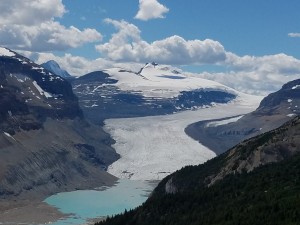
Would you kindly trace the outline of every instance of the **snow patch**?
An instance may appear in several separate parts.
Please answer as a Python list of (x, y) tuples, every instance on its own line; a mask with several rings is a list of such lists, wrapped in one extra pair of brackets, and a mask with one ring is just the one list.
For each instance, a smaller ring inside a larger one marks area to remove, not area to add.
[(287, 117), (292, 117), (296, 116), (296, 114), (288, 114)]
[(9, 50), (5, 48), (0, 47), (0, 56), (9, 56), (10, 57), (15, 56), (15, 53), (14, 53)]
[(294, 100), (291, 99), (286, 100), (289, 102), (287, 103), (290, 103)]
[(39, 92), (41, 94), (39, 95), (43, 95), (47, 98), (49, 98), (53, 97), (51, 94), (45, 91), (38, 85), (36, 81), (33, 81), (33, 84)]
[(32, 66), (32, 70), (41, 70), (41, 68), (40, 67), (36, 67)]
[(300, 85), (295, 85), (297, 86), (292, 87), (292, 90), (294, 90), (300, 87)]
[(6, 136), (14, 140), (15, 141), (16, 141), (14, 137), (12, 137), (9, 133), (5, 132), (3, 132)]
[(237, 116), (239, 117), (235, 117), (228, 119), (218, 121), (210, 122), (206, 124), (206, 127), (215, 127), (228, 124), (234, 122), (235, 122), (242, 118), (244, 116)]

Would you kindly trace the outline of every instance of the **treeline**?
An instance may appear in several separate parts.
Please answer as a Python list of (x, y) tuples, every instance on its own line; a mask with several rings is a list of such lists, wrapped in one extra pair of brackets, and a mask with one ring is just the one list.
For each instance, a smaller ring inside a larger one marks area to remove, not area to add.
[[(203, 225), (300, 225), (300, 154), (280, 162), (260, 167), (249, 173), (230, 175), (210, 187), (205, 187), (202, 185), (196, 186), (191, 191), (187, 190), (174, 194), (155, 194), (150, 198), (140, 207), (108, 219), (103, 222), (96, 223), (96, 225)], [(186, 181), (192, 181), (197, 185), (196, 174), (197, 167), (189, 167), (189, 173), (184, 173)]]

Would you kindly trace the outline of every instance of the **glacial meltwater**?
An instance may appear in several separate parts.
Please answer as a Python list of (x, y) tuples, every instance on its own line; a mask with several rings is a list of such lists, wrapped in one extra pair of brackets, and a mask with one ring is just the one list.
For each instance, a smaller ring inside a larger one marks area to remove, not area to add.
[(103, 217), (110, 216), (124, 212), (126, 210), (132, 209), (144, 203), (157, 183), (145, 181), (136, 181), (123, 179), (118, 181), (115, 186), (97, 190), (86, 190), (62, 193), (57, 194), (50, 197), (45, 200), (46, 203), (59, 209), (63, 213), (68, 215), (67, 217), (58, 221), (48, 224), (57, 225), (78, 225), (85, 224), (90, 220)]

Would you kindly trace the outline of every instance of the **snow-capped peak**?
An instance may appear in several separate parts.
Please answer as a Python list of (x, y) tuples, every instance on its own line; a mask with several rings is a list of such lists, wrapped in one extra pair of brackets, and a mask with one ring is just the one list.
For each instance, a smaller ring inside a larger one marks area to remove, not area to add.
[(153, 62), (151, 63), (146, 63), (144, 67), (142, 68), (154, 68), (160, 64)]
[(160, 65), (157, 63), (154, 62), (150, 63), (146, 63), (144, 67), (142, 67), (140, 71), (137, 73), (142, 74), (143, 72), (144, 71), (148, 69), (155, 69), (159, 71), (159, 70), (161, 71), (170, 72), (174, 74), (181, 74), (181, 70), (177, 68), (166, 65)]

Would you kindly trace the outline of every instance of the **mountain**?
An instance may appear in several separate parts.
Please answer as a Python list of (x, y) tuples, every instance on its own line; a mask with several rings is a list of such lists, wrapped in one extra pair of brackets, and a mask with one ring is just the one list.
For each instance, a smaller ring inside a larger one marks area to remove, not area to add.
[[(22, 199), (42, 198), (57, 192), (112, 184), (116, 178), (110, 175), (104, 170), (120, 156), (109, 146), (114, 142), (100, 127), (87, 123), (79, 106), (77, 97), (73, 93), (71, 85), (65, 79), (50, 72), (26, 58), (6, 48), (0, 48), (0, 170), (0, 208), (3, 209), (1, 204), (7, 205), (8, 200), (17, 199), (18, 205)], [(14, 207), (13, 203), (7, 207)]]
[(190, 125), (186, 130), (187, 134), (198, 141), (219, 154), (230, 148), (243, 140), (274, 129), (286, 122), (297, 115), (300, 115), (300, 79), (297, 79), (286, 84), (278, 91), (269, 95), (262, 100), (258, 108), (253, 112), (236, 119), (230, 122), (230, 120), (216, 121), (203, 121)]
[(137, 71), (125, 70), (127, 69), (114, 68), (102, 71), (94, 72), (73, 80), (72, 84), (74, 93), (78, 96), (80, 105), (86, 117), (96, 123), (101, 123), (108, 118), (120, 118), (135, 117), (170, 114), (186, 110), (209, 107), (218, 103), (227, 103), (243, 95), (243, 94), (221, 84), (194, 76), (190, 76), (180, 72), (174, 68), (160, 65), (156, 63), (148, 63)]
[(298, 210), (300, 206), (299, 201), (300, 175), (300, 117), (296, 117), (282, 126), (276, 129), (245, 141), (219, 156), (199, 166), (188, 166), (170, 175), (163, 180), (144, 204), (136, 209), (108, 219), (104, 222), (97, 223), (97, 225), (130, 225), (137, 224), (141, 225), (160, 224), (168, 225), (201, 224), (221, 225), (226, 224), (255, 224), (259, 225), (268, 224), (300, 224), (300, 219)]
[(104, 129), (111, 134), (116, 141), (115, 148), (121, 158), (108, 167), (108, 172), (120, 178), (151, 180), (159, 180), (186, 165), (195, 165), (214, 157), (215, 153), (188, 137), (183, 131), (186, 126), (197, 121), (197, 118), (220, 118), (248, 113), (256, 108), (261, 99), (256, 96), (245, 95), (221, 84), (194, 76), (188, 75), (175, 68), (154, 63), (148, 63), (143, 66), (134, 70), (115, 68), (94, 72), (72, 80), (73, 91), (77, 96), (85, 117), (96, 124), (105, 124)]
[(64, 78), (68, 78), (72, 77), (67, 71), (62, 69), (56, 61), (52, 60), (46, 62), (42, 64), (41, 63), (41, 67), (42, 67), (51, 72), (59, 76)]

